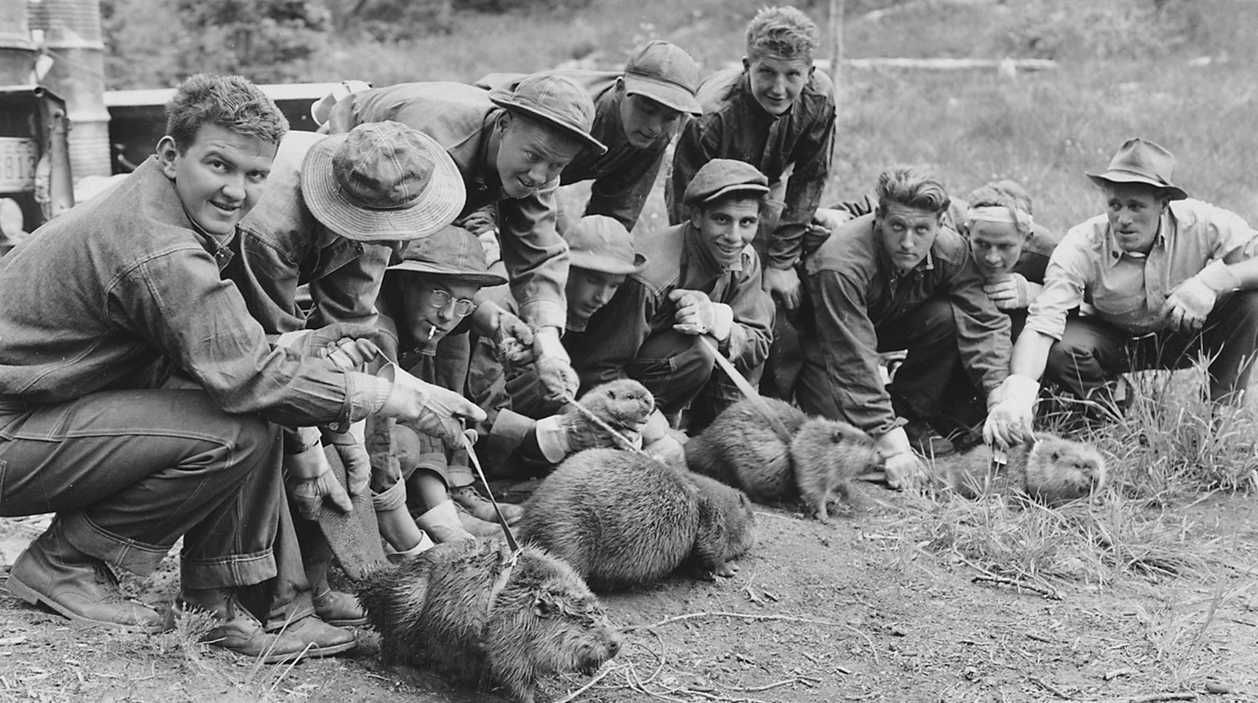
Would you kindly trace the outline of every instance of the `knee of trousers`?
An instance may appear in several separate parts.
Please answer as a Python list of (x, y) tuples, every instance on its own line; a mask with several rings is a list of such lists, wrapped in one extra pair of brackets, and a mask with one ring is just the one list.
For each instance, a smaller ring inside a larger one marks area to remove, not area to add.
[(1222, 299), (1216, 309), (1217, 315), (1227, 328), (1229, 338), (1239, 335), (1246, 336), (1258, 333), (1258, 290), (1247, 290), (1235, 292)]
[(1065, 336), (1060, 340), (1054, 342), (1049, 350), (1046, 362), (1046, 375), (1061, 380), (1068, 380), (1080, 376), (1081, 372), (1090, 375), (1100, 368), (1096, 356), (1096, 346), (1083, 339)]
[(281, 434), (280, 427), (257, 416), (249, 415), (238, 415), (231, 418), (236, 421), (228, 440), (232, 450), (227, 468), (246, 472), (269, 461), (272, 456), (278, 456)]
[(912, 347), (923, 346), (931, 346), (955, 340), (957, 331), (953, 304), (947, 300), (929, 299), (923, 303), (913, 316), (913, 324), (917, 330), (911, 345)]

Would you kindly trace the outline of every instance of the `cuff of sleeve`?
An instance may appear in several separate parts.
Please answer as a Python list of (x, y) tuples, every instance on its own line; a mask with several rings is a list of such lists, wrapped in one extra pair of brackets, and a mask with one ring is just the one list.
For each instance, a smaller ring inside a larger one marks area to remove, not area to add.
[(311, 334), (311, 330), (302, 329), (288, 332), (279, 335), (275, 342), (276, 346), (290, 349), (296, 352), (299, 351), (306, 337)]
[(1199, 272), (1195, 277), (1217, 294), (1225, 293), (1240, 287), (1240, 281), (1228, 265), (1223, 260), (1217, 260), (1212, 262)]
[(523, 441), (529, 432), (534, 429), (538, 421), (509, 409), (504, 408), (499, 410), (490, 431), (490, 435), (502, 438), (509, 442), (512, 447), (517, 446)]
[(557, 301), (547, 300), (534, 300), (521, 305), (519, 317), (536, 329), (547, 327), (553, 327), (560, 330), (564, 328), (567, 316), (565, 306)]
[(535, 425), (535, 434), (539, 449), (545, 459), (552, 464), (556, 464), (560, 462), (566, 457), (569, 450), (569, 445), (566, 428), (563, 423), (563, 415), (554, 415), (537, 421)]

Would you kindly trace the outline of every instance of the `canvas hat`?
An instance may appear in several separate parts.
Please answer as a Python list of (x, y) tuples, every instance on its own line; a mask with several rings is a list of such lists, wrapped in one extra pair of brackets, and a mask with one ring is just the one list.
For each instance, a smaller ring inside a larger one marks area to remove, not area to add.
[(690, 55), (678, 46), (662, 40), (653, 40), (639, 49), (626, 65), (623, 78), (626, 92), (643, 96), (678, 111), (695, 115), (701, 114), (702, 110), (695, 96), (700, 80), (700, 71), (698, 65)]
[(627, 274), (640, 271), (646, 262), (646, 257), (634, 250), (632, 237), (623, 224), (613, 218), (600, 215), (585, 216), (563, 233), (569, 247), (571, 266), (612, 274)]
[(466, 196), (461, 173), (444, 148), (434, 140), (412, 128), (397, 122), (364, 123), (345, 134), (330, 136), (315, 143), (306, 156), (301, 169), (301, 192), (307, 208), (317, 220), (339, 235), (356, 241), (409, 240), (428, 236), (451, 222), (463, 209)]
[(490, 92), (490, 100), (495, 104), (514, 112), (519, 112), (540, 121), (602, 154), (607, 151), (607, 147), (590, 134), (595, 116), (595, 107), (587, 92), (570, 79), (553, 73), (537, 73), (524, 77), (510, 90), (495, 90)]
[(1171, 153), (1156, 143), (1138, 137), (1126, 140), (1113, 157), (1106, 171), (1099, 173), (1088, 172), (1086, 175), (1099, 186), (1103, 186), (1107, 183), (1144, 183), (1164, 190), (1169, 193), (1171, 200), (1180, 200), (1188, 197), (1184, 190), (1173, 184), (1171, 180), (1175, 164), (1175, 158)]
[(710, 202), (732, 192), (744, 192), (753, 193), (759, 196), (769, 192), (767, 177), (756, 168), (745, 162), (729, 159), (712, 159), (697, 171), (684, 191), (683, 201), (686, 206)]
[(406, 271), (456, 277), (469, 284), (483, 286), (496, 286), (509, 282), (506, 278), (488, 270), (485, 253), (478, 238), (463, 227), (447, 225), (426, 238), (414, 240), (407, 243), (400, 252), (401, 262), (387, 267), (387, 271)]

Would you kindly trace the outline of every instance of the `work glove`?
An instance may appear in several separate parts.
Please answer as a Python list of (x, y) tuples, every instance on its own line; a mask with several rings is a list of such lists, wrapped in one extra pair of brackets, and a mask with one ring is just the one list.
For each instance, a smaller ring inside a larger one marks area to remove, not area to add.
[(459, 394), (439, 386), (422, 381), (393, 364), (387, 364), (379, 375), (392, 382), (392, 389), (380, 413), (411, 421), (415, 427), (430, 435), (441, 438), (447, 447), (454, 448), (463, 446), (461, 417), (476, 423), (487, 418), (483, 410)]
[(1171, 329), (1183, 332), (1193, 332), (1201, 329), (1206, 318), (1213, 309), (1220, 294), (1239, 288), (1240, 281), (1227, 265), (1222, 261), (1214, 261), (1197, 274), (1183, 282), (1172, 291), (1163, 305), (1161, 311)]
[(782, 268), (764, 267), (762, 275), (762, 288), (773, 297), (781, 302), (786, 309), (793, 310), (799, 306), (801, 286), (798, 274), (794, 268)]
[(533, 353), (535, 360), (535, 371), (543, 391), (544, 399), (551, 402), (560, 402), (574, 397), (579, 387), (579, 379), (571, 364), (570, 358), (559, 337), (559, 330), (551, 325), (535, 330), (533, 338)]
[(317, 519), (325, 500), (343, 513), (352, 511), (352, 503), (344, 488), (335, 476), (321, 444), (316, 442), (300, 452), (287, 455), (283, 458), (284, 479), (289, 497), (299, 516), (309, 520)]
[(701, 291), (682, 289), (675, 289), (669, 293), (669, 299), (675, 303), (677, 307), (673, 329), (683, 334), (692, 335), (710, 335), (719, 342), (724, 342), (729, 339), (733, 326), (733, 311), (728, 305), (712, 302), (706, 293)]
[(891, 489), (902, 490), (921, 485), (927, 475), (925, 465), (912, 450), (906, 433), (903, 427), (896, 427), (875, 440), (875, 446), (883, 458), (886, 483)]
[(999, 310), (1009, 310), (1026, 309), (1031, 301), (1038, 295), (1042, 288), (1039, 284), (1029, 282), (1022, 274), (1013, 273), (983, 285), (983, 290)]
[(347, 370), (357, 368), (375, 359), (381, 352), (375, 341), (382, 334), (374, 323), (333, 323), (316, 330), (303, 330), (282, 334), (277, 341), (277, 345), (286, 347), (302, 355), (330, 359), (337, 367)]
[(620, 435), (630, 442), (630, 447), (626, 447), (610, 433), (600, 427), (574, 409), (570, 408), (563, 413), (547, 417), (537, 421), (534, 430), (539, 448), (542, 454), (549, 462), (557, 464), (569, 455), (591, 448), (599, 448), (642, 449), (641, 428), (626, 428), (622, 426), (611, 425)]
[(519, 367), (533, 362), (536, 358), (534, 333), (530, 327), (516, 315), (506, 310), (500, 310), (493, 336), (498, 357), (504, 365)]
[(994, 392), (989, 400), (989, 409), (983, 430), (984, 443), (1004, 449), (1023, 442), (1030, 437), (1033, 430), (1034, 406), (1039, 394), (1039, 382), (1025, 375), (1010, 375)]
[(336, 452), (346, 472), (348, 495), (357, 496), (365, 493), (371, 477), (371, 460), (365, 444), (365, 420), (350, 424), (349, 430), (344, 433), (325, 431), (323, 436)]

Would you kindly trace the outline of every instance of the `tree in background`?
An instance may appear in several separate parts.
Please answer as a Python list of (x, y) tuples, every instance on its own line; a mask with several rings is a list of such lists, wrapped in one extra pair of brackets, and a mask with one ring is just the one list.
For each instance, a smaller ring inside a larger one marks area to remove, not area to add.
[(176, 4), (180, 21), (185, 29), (178, 55), (179, 72), (183, 76), (202, 71), (239, 73), (258, 83), (268, 83), (301, 80), (303, 76), (303, 61), (324, 45), (331, 17), (321, 3), (304, 0), (178, 0)]

